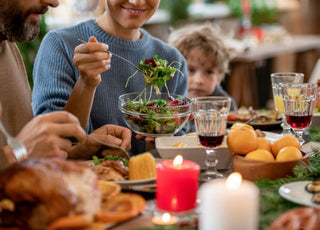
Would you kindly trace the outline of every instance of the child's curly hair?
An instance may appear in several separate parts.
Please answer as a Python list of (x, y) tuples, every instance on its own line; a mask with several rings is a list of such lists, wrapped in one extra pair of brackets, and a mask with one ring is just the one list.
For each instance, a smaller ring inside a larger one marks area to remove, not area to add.
[(177, 48), (181, 52), (183, 56), (187, 58), (191, 50), (195, 48), (199, 49), (204, 52), (208, 59), (208, 61), (211, 61), (218, 71), (223, 74), (228, 72), (228, 68), (231, 55), (230, 50), (227, 49), (223, 42), (222, 38), (218, 36), (219, 30), (215, 31), (215, 27), (210, 23), (206, 23), (202, 25), (196, 24), (191, 24), (174, 30), (173, 29), (168, 38), (168, 43)]

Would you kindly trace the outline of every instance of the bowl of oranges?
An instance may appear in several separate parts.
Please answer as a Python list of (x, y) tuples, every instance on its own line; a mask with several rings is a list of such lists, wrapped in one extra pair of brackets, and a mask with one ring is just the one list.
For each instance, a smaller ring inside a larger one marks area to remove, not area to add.
[(285, 135), (276, 140), (272, 141), (266, 138), (250, 126), (244, 126), (242, 127), (236, 127), (229, 132), (227, 136), (227, 145), (230, 151), (234, 153), (233, 160), (233, 171), (241, 173), (243, 178), (252, 181), (263, 179), (269, 179), (273, 180), (285, 177), (293, 174), (293, 168), (298, 164), (303, 162), (308, 163), (309, 156), (301, 150), (300, 144), (297, 138), (291, 135)]

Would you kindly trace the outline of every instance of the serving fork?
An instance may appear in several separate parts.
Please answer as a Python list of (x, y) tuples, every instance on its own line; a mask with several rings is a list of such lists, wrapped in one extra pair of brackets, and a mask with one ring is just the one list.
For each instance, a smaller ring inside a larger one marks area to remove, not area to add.
[(125, 159), (130, 159), (130, 155), (129, 154), (124, 148), (120, 147), (117, 145), (105, 142), (95, 138), (89, 135), (87, 135), (88, 138), (100, 144), (112, 149), (117, 149), (121, 151), (123, 155), (123, 157), (127, 158)]
[(6, 136), (8, 145), (9, 145), (14, 153), (17, 160), (21, 160), (25, 159), (27, 155), (27, 151), (26, 148), (22, 142), (21, 142), (17, 139), (11, 136), (7, 131), (3, 125), (2, 121), (0, 119), (0, 129), (2, 133)]
[[(146, 72), (142, 70), (137, 66), (133, 63), (127, 59), (119, 55), (114, 53), (115, 52), (107, 51), (107, 50), (104, 52), (110, 53), (114, 56), (115, 56), (125, 61), (131, 65), (137, 70), (143, 73), (144, 73)], [(79, 39), (77, 39), (83, 43), (83, 44), (87, 44), (87, 42), (83, 40)]]

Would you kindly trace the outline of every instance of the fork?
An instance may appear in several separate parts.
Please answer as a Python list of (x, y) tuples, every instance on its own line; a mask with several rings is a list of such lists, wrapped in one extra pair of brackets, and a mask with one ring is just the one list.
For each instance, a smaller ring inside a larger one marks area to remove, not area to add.
[(130, 159), (130, 155), (129, 154), (124, 148), (120, 147), (117, 145), (109, 143), (104, 142), (93, 137), (89, 135), (87, 135), (87, 137), (96, 142), (100, 144), (113, 149), (117, 149), (122, 150), (120, 151), (124, 154), (125, 158)]
[[(110, 53), (114, 56), (115, 56), (125, 61), (131, 65), (137, 70), (143, 73), (147, 73), (146, 72), (142, 70), (137, 66), (133, 63), (127, 59), (121, 56), (110, 51), (106, 51), (104, 52)], [(87, 42), (83, 40), (79, 39), (77, 39), (83, 43), (83, 44), (87, 44)]]
[(10, 146), (14, 153), (17, 160), (21, 160), (25, 159), (27, 155), (27, 151), (23, 143), (18, 140), (10, 135), (7, 131), (3, 125), (3, 124), (0, 119), (0, 129), (2, 133), (6, 136), (8, 145)]

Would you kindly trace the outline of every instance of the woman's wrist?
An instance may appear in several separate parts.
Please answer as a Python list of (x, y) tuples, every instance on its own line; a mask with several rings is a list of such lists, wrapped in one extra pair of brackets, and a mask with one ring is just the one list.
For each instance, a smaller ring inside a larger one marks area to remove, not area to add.
[(95, 79), (90, 78), (92, 79), (89, 78), (91, 77), (85, 77), (80, 75), (80, 76), (76, 84), (78, 84), (79, 87), (83, 89), (81, 90), (94, 90), (98, 87), (101, 82), (101, 76), (100, 76)]

